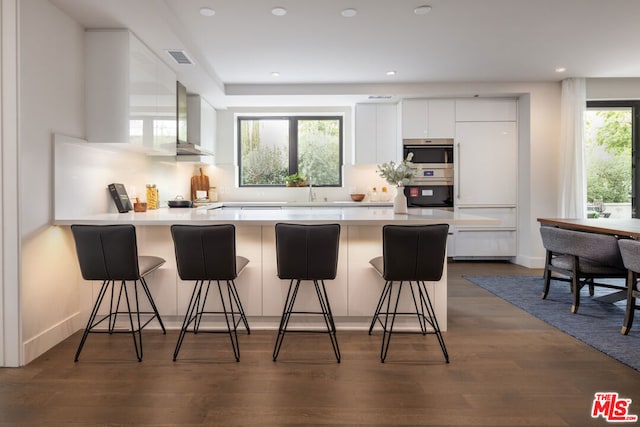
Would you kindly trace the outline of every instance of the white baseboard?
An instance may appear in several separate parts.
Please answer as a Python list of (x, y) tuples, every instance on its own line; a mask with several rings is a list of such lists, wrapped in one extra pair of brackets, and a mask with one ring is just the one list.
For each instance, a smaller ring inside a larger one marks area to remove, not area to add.
[(86, 320), (81, 319), (81, 312), (77, 312), (23, 343), (23, 365), (26, 365), (79, 330), (84, 328)]

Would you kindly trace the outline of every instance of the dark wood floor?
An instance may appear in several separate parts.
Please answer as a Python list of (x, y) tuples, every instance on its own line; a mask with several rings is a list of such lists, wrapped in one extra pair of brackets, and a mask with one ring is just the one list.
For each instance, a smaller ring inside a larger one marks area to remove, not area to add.
[(0, 425), (257, 425), (261, 426), (340, 425), (388, 426), (403, 425), (514, 426), (607, 425), (603, 418), (591, 419), (590, 413), (594, 392), (615, 391), (622, 397), (632, 399), (630, 413), (640, 414), (640, 374), (466, 281), (462, 274), (540, 274), (536, 271), (504, 263), (454, 263), (449, 265), (449, 330), (444, 334), (452, 362), (446, 365), (434, 336), (407, 335), (394, 336), (386, 364), (378, 362), (380, 335), (370, 336), (360, 332), (338, 332), (343, 361), (336, 364), (327, 335), (297, 335), (285, 341), (278, 363), (270, 360), (275, 333), (258, 331), (240, 336), (241, 363), (234, 362), (228, 341), (223, 335), (188, 335), (177, 363), (170, 361), (177, 333), (173, 330), (165, 336), (152, 330), (145, 333), (145, 361), (135, 363), (130, 336), (91, 336), (78, 364), (72, 359), (80, 334), (76, 334), (22, 369), (0, 368)]

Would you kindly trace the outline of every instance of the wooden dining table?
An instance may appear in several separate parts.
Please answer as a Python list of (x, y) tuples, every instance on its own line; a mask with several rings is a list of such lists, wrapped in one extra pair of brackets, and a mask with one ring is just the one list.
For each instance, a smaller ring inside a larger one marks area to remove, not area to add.
[(613, 218), (590, 218), (586, 219), (568, 218), (537, 218), (541, 225), (554, 226), (567, 229), (594, 232), (600, 233), (634, 238), (636, 239), (640, 238), (640, 219), (634, 218), (617, 219)]

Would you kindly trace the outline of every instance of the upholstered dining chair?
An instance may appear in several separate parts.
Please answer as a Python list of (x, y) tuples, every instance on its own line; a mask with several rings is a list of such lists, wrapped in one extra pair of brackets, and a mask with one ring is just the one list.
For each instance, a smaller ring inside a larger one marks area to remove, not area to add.
[(636, 298), (640, 298), (640, 288), (638, 282), (638, 275), (640, 272), (640, 241), (633, 239), (621, 239), (618, 242), (624, 264), (628, 271), (626, 280), (627, 296), (627, 302), (626, 306), (625, 317), (621, 331), (622, 335), (627, 335), (631, 329), (633, 323), (635, 310), (640, 309)]
[(594, 296), (594, 286), (622, 290), (626, 288), (617, 285), (603, 282), (596, 279), (613, 278), (625, 278), (627, 274), (620, 252), (617, 236), (581, 231), (571, 230), (550, 226), (540, 226), (540, 232), (543, 244), (546, 250), (546, 255), (544, 271), (544, 286), (541, 298), (546, 299), (549, 292), (550, 284), (552, 280), (570, 283), (573, 300), (571, 312), (577, 313), (580, 302), (580, 291), (584, 286), (588, 286), (590, 295)]

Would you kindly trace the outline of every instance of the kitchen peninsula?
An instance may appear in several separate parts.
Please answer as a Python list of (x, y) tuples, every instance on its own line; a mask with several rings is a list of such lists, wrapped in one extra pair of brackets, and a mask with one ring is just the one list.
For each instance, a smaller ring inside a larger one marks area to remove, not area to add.
[[(386, 224), (422, 224), (479, 225), (492, 224), (496, 220), (436, 209), (410, 209), (408, 214), (394, 214), (391, 207), (345, 206), (329, 203), (292, 204), (289, 208), (285, 202), (274, 207), (266, 204), (261, 208), (242, 209), (236, 202), (231, 208), (220, 204), (214, 209), (208, 207), (194, 208), (166, 208), (140, 213), (108, 213), (56, 218), (55, 223), (60, 226), (75, 224), (134, 224), (137, 229), (139, 253), (160, 256), (166, 259), (167, 263), (150, 277), (149, 283), (160, 312), (170, 327), (178, 327), (193, 285), (178, 279), (170, 230), (171, 224), (232, 224), (236, 225), (237, 253), (250, 259), (249, 265), (236, 282), (239, 293), (252, 328), (276, 329), (289, 282), (277, 278), (274, 224), (281, 222), (308, 224), (337, 223), (342, 226), (341, 231), (337, 278), (327, 282), (327, 289), (338, 328), (363, 329), (367, 328), (384, 282), (369, 264), (370, 259), (382, 253), (382, 226)], [(447, 329), (447, 278), (446, 265), (441, 282), (427, 283), (442, 330)], [(302, 289), (298, 299), (299, 309), (315, 310), (311, 287)], [(410, 304), (410, 295), (401, 303)], [(303, 307), (307, 301), (310, 307)]]

